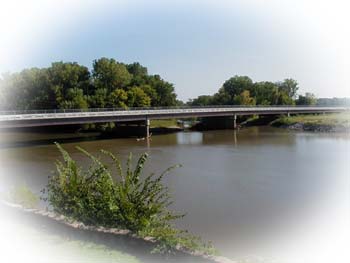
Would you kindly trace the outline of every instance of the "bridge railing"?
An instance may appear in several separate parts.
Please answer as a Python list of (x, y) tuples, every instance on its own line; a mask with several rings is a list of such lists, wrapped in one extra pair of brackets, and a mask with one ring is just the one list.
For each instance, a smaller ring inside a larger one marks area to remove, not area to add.
[(182, 106), (160, 107), (140, 107), (118, 108), (99, 108), (77, 109), (53, 109), (31, 110), (12, 110), (0, 111), (0, 115), (14, 115), (33, 114), (37, 114), (60, 113), (68, 113), (91, 112), (97, 112), (120, 111), (132, 111), (153, 110), (163, 110), (190, 109), (223, 108), (223, 109), (230, 108), (234, 109), (235, 108), (267, 108), (265, 107), (272, 108), (303, 108), (307, 107), (314, 108), (341, 108), (349, 110), (349, 107), (331, 107), (315, 105), (256, 105), (252, 106), (238, 105), (209, 105), (207, 106)]

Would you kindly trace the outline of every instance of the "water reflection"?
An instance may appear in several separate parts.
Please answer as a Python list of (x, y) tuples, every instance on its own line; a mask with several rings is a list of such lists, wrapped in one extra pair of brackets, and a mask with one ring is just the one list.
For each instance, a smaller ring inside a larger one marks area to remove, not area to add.
[(182, 133), (177, 133), (176, 136), (176, 144), (181, 145), (198, 145), (203, 144), (203, 133), (199, 132), (184, 132)]

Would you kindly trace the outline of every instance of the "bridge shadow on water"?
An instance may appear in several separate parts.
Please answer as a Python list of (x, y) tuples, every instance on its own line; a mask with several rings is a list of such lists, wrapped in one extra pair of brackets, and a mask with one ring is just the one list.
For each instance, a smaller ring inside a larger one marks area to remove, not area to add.
[[(55, 141), (61, 144), (70, 143), (76, 143), (90, 141), (94, 141), (111, 139), (142, 138), (145, 136), (143, 127), (119, 127), (119, 130), (104, 131), (106, 132), (96, 131), (77, 132), (73, 130), (71, 131), (57, 129), (59, 130), (47, 129), (42, 131), (38, 130), (15, 130), (0, 131), (0, 149), (39, 146), (52, 145)], [(151, 128), (150, 133), (154, 135), (167, 134), (182, 131), (182, 128)]]
[[(106, 139), (106, 137), (105, 136), (97, 135), (90, 135), (86, 136), (87, 135), (83, 136), (74, 137), (58, 138), (60, 137), (55, 138), (39, 139), (34, 139), (22, 141), (18, 141), (6, 140), (2, 139), (2, 142), (0, 142), (0, 149), (3, 148), (17, 148), (35, 146), (40, 146), (51, 145), (55, 142), (57, 142), (61, 144), (68, 143), (77, 143), (87, 141), (93, 141)], [(116, 136), (114, 137), (110, 137), (113, 138), (121, 138)]]

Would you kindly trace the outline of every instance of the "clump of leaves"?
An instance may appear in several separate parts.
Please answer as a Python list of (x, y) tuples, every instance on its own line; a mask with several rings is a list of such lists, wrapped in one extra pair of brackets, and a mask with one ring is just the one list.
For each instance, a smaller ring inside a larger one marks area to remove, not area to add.
[(91, 160), (90, 166), (85, 170), (80, 166), (71, 157), (60, 145), (56, 144), (63, 157), (63, 161), (56, 161), (57, 173), (50, 177), (47, 189), (47, 198), (54, 211), (89, 225), (122, 228), (126, 228), (143, 237), (148, 236), (152, 237), (158, 241), (159, 245), (156, 250), (160, 252), (171, 252), (177, 247), (182, 247), (189, 250), (200, 250), (211, 253), (212, 247), (203, 243), (199, 238), (193, 236), (187, 232), (174, 228), (171, 222), (184, 216), (173, 212), (167, 208), (172, 202), (168, 187), (162, 183), (162, 179), (171, 171), (181, 165), (171, 166), (159, 175), (151, 174), (145, 177), (141, 175), (148, 157), (147, 153), (141, 154), (134, 169), (132, 165), (132, 154), (129, 155), (126, 166), (126, 171), (123, 170), (120, 160), (112, 152), (101, 150), (101, 153), (110, 158), (113, 164), (112, 168), (97, 158), (78, 146), (77, 149)]
[(34, 193), (24, 184), (23, 185), (17, 186), (12, 189), (11, 190), (9, 194), (9, 198), (11, 201), (21, 205), (26, 208), (37, 208), (39, 203), (39, 197)]

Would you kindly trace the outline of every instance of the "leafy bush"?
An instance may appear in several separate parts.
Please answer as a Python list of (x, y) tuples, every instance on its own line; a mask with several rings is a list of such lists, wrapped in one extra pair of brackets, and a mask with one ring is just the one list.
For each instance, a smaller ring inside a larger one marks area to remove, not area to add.
[(47, 198), (54, 211), (89, 225), (122, 228), (126, 228), (141, 237), (150, 236), (160, 242), (157, 251), (166, 252), (174, 251), (174, 248), (180, 246), (189, 250), (201, 250), (209, 253), (213, 251), (210, 245), (206, 245), (197, 238), (185, 231), (174, 228), (170, 221), (184, 216), (172, 212), (168, 208), (172, 202), (168, 187), (163, 185), (162, 178), (179, 165), (171, 166), (158, 176), (153, 173), (146, 177), (141, 176), (149, 154), (145, 153), (140, 156), (134, 169), (132, 167), (132, 153), (128, 158), (126, 171), (124, 172), (120, 161), (112, 152), (100, 150), (113, 161), (113, 168), (109, 166), (80, 147), (76, 148), (91, 159), (91, 164), (87, 169), (83, 170), (60, 145), (56, 144), (64, 160), (56, 162), (57, 173), (49, 179), (47, 190)]

